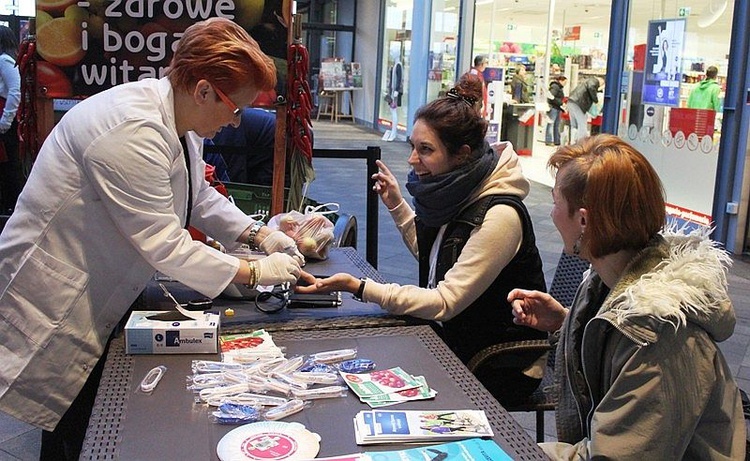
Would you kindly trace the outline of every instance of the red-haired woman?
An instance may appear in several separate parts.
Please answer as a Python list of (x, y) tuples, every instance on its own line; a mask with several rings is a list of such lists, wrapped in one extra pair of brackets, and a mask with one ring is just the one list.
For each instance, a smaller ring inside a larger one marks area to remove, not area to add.
[(727, 292), (728, 255), (699, 231), (685, 235), (664, 229), (666, 212), (662, 184), (647, 159), (627, 143), (613, 135), (599, 135), (558, 149), (547, 162), (556, 173), (551, 217), (564, 242), (565, 250), (591, 262), (591, 270), (585, 277), (569, 310), (545, 293), (514, 289), (509, 295), (517, 323), (548, 332), (560, 330), (556, 366), (561, 391), (556, 411), (558, 442), (542, 445), (553, 459), (665, 460), (670, 459), (745, 459), (745, 427), (739, 391), (717, 342), (728, 338), (733, 332), (736, 317)]
[[(165, 77), (122, 84), (86, 99), (67, 112), (45, 140), (17, 206), (0, 236), (0, 337), (3, 365), (0, 369), (0, 410), (43, 429), (41, 459), (78, 459), (103, 362), (101, 358), (111, 332), (157, 270), (212, 298), (218, 295), (229, 283), (268, 284), (297, 281), (301, 260), (277, 251), (295, 247), (293, 240), (279, 232), (271, 232), (230, 203), (203, 180), (202, 137), (211, 137), (223, 126), (239, 123), (241, 108), (251, 104), (260, 91), (275, 88), (276, 72), (272, 60), (263, 54), (255, 41), (240, 27), (227, 19), (213, 18), (188, 27), (179, 42)], [(192, 240), (188, 228), (190, 224), (231, 248), (245, 242), (262, 249), (271, 255), (251, 264)]]

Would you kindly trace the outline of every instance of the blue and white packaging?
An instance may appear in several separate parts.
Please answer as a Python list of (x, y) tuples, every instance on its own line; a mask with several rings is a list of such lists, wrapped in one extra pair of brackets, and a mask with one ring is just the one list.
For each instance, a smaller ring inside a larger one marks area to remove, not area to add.
[(215, 313), (206, 312), (195, 316), (195, 319), (175, 321), (152, 320), (146, 317), (165, 313), (162, 311), (133, 311), (125, 327), (126, 354), (178, 354), (219, 353), (218, 343), (220, 316)]

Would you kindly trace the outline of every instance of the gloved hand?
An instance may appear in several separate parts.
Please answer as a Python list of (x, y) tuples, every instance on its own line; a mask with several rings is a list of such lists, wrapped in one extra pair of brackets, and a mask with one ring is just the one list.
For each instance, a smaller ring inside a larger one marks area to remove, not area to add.
[(296, 260), (288, 254), (276, 252), (264, 258), (257, 260), (257, 265), (259, 273), (257, 283), (258, 285), (267, 286), (276, 285), (287, 282), (290, 283), (296, 282), (301, 273), (300, 267)]
[(392, 98), (396, 99), (397, 97), (398, 99), (399, 92), (397, 91), (393, 91), (392, 94)]
[(306, 263), (303, 255), (299, 251), (294, 240), (283, 232), (277, 230), (268, 234), (259, 245), (259, 248), (264, 252), (269, 255), (273, 253), (280, 252), (285, 253), (293, 257), (300, 266), (302, 266)]

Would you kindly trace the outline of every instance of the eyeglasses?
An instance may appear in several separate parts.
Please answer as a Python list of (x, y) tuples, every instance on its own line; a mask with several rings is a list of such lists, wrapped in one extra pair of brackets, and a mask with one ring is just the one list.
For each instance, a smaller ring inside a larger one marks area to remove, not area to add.
[(232, 112), (235, 117), (240, 115), (242, 111), (236, 104), (232, 102), (226, 94), (216, 86), (214, 84), (213, 89), (219, 97), (227, 106)]

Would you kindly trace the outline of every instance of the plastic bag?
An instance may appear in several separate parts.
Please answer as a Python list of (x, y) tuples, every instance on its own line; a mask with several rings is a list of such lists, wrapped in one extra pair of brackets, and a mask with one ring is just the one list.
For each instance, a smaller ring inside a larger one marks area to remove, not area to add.
[[(335, 225), (326, 216), (326, 214), (337, 213), (339, 204), (328, 203), (315, 207), (307, 206), (304, 214), (294, 211), (279, 214), (271, 218), (268, 223), (268, 228), (280, 230), (295, 240), (299, 250), (306, 258), (324, 260), (328, 258), (329, 249), (334, 239), (333, 229)], [(328, 211), (319, 211), (326, 207)]]

